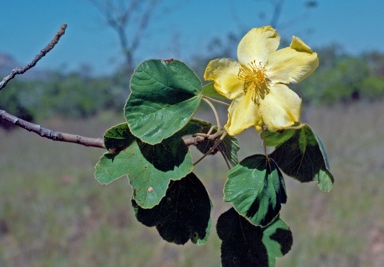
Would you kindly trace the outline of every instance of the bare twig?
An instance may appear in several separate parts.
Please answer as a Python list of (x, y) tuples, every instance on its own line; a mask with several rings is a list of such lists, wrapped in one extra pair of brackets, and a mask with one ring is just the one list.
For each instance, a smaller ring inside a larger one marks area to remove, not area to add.
[(216, 139), (215, 137), (215, 143), (209, 151), (207, 152), (199, 159), (193, 164), (195, 166), (196, 165), (204, 159), (207, 155), (211, 154), (211, 152), (215, 150), (219, 145), (225, 137), (227, 134), (227, 132), (226, 131), (218, 131), (218, 133), (220, 132), (221, 135), (219, 139)]
[(70, 134), (66, 133), (58, 132), (42, 127), (39, 125), (26, 121), (8, 113), (5, 111), (0, 109), (0, 118), (12, 123), (25, 129), (31, 132), (34, 132), (42, 137), (56, 141), (80, 144), (85, 146), (92, 147), (105, 148), (104, 145), (103, 139), (99, 138), (93, 138), (85, 137), (78, 135)]
[[(0, 109), (0, 118), (12, 123), (25, 129), (29, 131), (34, 132), (45, 138), (52, 139), (50, 140), (58, 141), (81, 144), (81, 145), (95, 147), (104, 148), (104, 144), (102, 139), (98, 138), (92, 138), (76, 135), (65, 133), (58, 132), (48, 129), (44, 128), (39, 125), (26, 121), (6, 112), (5, 110)], [(23, 67), (18, 67), (12, 70), (10, 74), (3, 79), (0, 84), (0, 90), (4, 88), (10, 80), (12, 80), (16, 75), (24, 73), (36, 65), (38, 61), (44, 57), (47, 53), (51, 51), (58, 42), (63, 34), (64, 35), (67, 25), (63, 24), (53, 38), (49, 44), (43, 49), (40, 52), (30, 63)]]
[[(0, 109), (0, 118), (29, 131), (37, 134), (44, 138), (56, 141), (72, 143), (83, 145), (89, 147), (105, 148), (103, 138), (94, 138), (86, 137), (74, 134), (64, 133), (45, 128), (37, 124), (32, 123), (17, 117), (13, 115), (8, 113), (4, 110)], [(10, 74), (4, 78), (0, 84), (0, 90), (4, 88), (10, 80), (12, 80), (16, 75), (24, 73), (36, 65), (39, 60), (44, 57), (47, 53), (51, 51), (58, 42), (63, 34), (64, 35), (67, 25), (63, 24), (55, 35), (51, 42), (43, 49), (40, 52), (29, 64), (23, 67), (18, 67), (12, 70)], [(183, 140), (187, 146), (188, 146), (197, 144), (206, 140), (207, 137), (197, 136)]]
[(23, 67), (17, 67), (12, 70), (10, 74), (3, 79), (0, 83), (0, 90), (1, 90), (6, 86), (9, 81), (13, 79), (16, 75), (21, 74), (23, 74), (30, 69), (36, 65), (38, 61), (54, 48), (54, 47), (58, 42), (60, 39), (62, 35), (64, 35), (67, 25), (63, 24), (55, 35), (51, 42), (43, 49), (41, 50), (39, 54), (35, 56), (35, 57), (30, 63)]
[[(89, 147), (105, 148), (103, 138), (94, 138), (86, 137), (74, 134), (64, 133), (45, 128), (39, 125), (26, 121), (6, 112), (5, 110), (0, 109), (0, 118), (20, 127), (29, 131), (37, 134), (44, 138), (50, 139), (54, 141), (73, 143), (83, 145)], [(184, 139), (184, 143), (188, 146), (192, 145), (196, 145), (207, 140), (208, 136), (205, 137), (201, 136), (189, 137), (191, 138)]]
[(188, 146), (193, 145), (197, 145), (197, 144), (202, 142), (206, 140), (206, 137), (200, 136), (196, 136), (192, 137), (184, 139), (184, 143)]

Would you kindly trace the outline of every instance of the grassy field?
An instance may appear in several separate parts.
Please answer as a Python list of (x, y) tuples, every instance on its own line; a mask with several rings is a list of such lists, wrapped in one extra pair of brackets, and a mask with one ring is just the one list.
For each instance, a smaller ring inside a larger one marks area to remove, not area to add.
[[(104, 150), (50, 141), (23, 130), (17, 130), (10, 133), (0, 132), (0, 266), (191, 266), (220, 266), (220, 243), (213, 225), (208, 243), (200, 247), (189, 243), (184, 246), (168, 244), (161, 240), (155, 229), (145, 227), (136, 221), (130, 204), (131, 190), (126, 178), (120, 179), (107, 186), (100, 185), (93, 177), (93, 167)], [(286, 176), (289, 203), (283, 207), (282, 217), (291, 228), (294, 238), (293, 248), (286, 256), (278, 260), (278, 266), (384, 266), (384, 101), (371, 104), (358, 102), (354, 105), (303, 109), (305, 119), (320, 136), (327, 150), (332, 170), (336, 180), (333, 190), (329, 193), (320, 192), (315, 184), (301, 184)], [(222, 188), (226, 178), (225, 164), (220, 157), (210, 157), (198, 166), (197, 175), (208, 188), (213, 200), (215, 219), (230, 207), (222, 202)], [(44, 126), (52, 129), (95, 137), (101, 137), (106, 129), (123, 120), (107, 114), (88, 121), (70, 121), (54, 120), (46, 122)], [(252, 129), (240, 136), (241, 151), (240, 158), (260, 151), (260, 143)]]

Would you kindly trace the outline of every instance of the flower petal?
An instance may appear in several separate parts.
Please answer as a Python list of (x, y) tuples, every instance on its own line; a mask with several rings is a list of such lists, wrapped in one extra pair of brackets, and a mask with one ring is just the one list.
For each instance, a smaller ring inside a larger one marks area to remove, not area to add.
[(238, 73), (241, 66), (237, 61), (231, 59), (225, 58), (221, 58), (219, 59), (211, 60), (208, 64), (205, 70), (204, 77), (205, 80), (213, 80), (216, 91), (231, 100), (240, 96), (244, 94), (244, 82), (238, 79)]
[(282, 49), (270, 54), (266, 66), (266, 72), (268, 77), (272, 82), (277, 83), (279, 82), (288, 84), (291, 83), (297, 83), (303, 80), (311, 74), (319, 65), (319, 61), (316, 53), (311, 50), (300, 38), (293, 36), (292, 41), (290, 47)]
[(296, 122), (300, 121), (301, 98), (293, 91), (283, 84), (275, 84), (271, 86), (269, 94), (265, 96), (264, 100), (260, 104), (260, 111), (264, 124), (267, 126), (268, 130), (273, 132), (292, 126)]
[(262, 62), (266, 62), (269, 54), (276, 51), (279, 45), (280, 41), (280, 36), (275, 32), (277, 31), (270, 26), (266, 26), (259, 28), (253, 28), (243, 37), (238, 46), (237, 55), (240, 63), (246, 65), (256, 60), (257, 63)]
[(228, 110), (228, 122), (224, 127), (229, 135), (233, 136), (239, 134), (244, 130), (253, 126), (261, 126), (262, 122), (261, 118), (259, 114), (259, 109), (252, 99), (252, 90), (250, 90), (243, 96), (235, 99), (231, 104)]

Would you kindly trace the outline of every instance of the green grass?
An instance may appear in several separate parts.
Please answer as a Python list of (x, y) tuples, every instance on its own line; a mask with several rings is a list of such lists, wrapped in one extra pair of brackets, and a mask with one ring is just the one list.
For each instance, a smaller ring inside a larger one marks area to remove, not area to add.
[[(220, 243), (213, 225), (207, 244), (199, 246), (188, 243), (184, 246), (178, 246), (164, 242), (153, 228), (147, 228), (136, 221), (130, 204), (131, 190), (126, 178), (122, 178), (106, 186), (100, 185), (93, 177), (93, 167), (104, 150), (76, 145), (54, 142), (23, 130), (18, 130), (8, 134), (0, 130), (0, 266), (220, 266)], [(384, 266), (384, 214), (382, 206), (384, 196), (382, 189), (384, 185), (384, 130), (383, 101), (374, 104), (360, 103), (354, 105), (304, 109), (305, 119), (320, 136), (327, 150), (332, 170), (336, 180), (334, 187), (330, 193), (321, 192), (314, 183), (301, 184), (287, 176), (288, 203), (283, 207), (282, 217), (291, 228), (294, 238), (293, 248), (286, 256), (278, 260), (278, 266)], [(225, 179), (226, 167), (221, 157), (208, 157), (198, 166), (196, 173), (208, 188), (214, 204), (214, 222), (220, 214), (229, 208), (228, 204), (222, 203), (222, 190)], [(123, 120), (108, 114), (86, 121), (71, 121), (53, 120), (43, 124), (48, 128), (100, 138), (106, 129)], [(252, 129), (240, 136), (241, 158), (261, 151), (261, 143)]]

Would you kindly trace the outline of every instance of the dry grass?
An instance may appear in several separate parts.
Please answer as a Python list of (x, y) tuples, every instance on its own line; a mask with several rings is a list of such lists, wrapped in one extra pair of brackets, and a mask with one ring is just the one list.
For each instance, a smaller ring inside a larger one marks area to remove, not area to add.
[[(93, 166), (104, 151), (70, 144), (56, 143), (19, 129), (9, 134), (0, 131), (0, 266), (220, 266), (220, 243), (213, 227), (207, 244), (200, 246), (190, 244), (179, 246), (163, 242), (154, 229), (145, 227), (135, 221), (130, 203), (131, 193), (127, 180), (123, 178), (107, 186), (101, 186), (93, 179)], [(283, 209), (283, 219), (290, 225), (294, 235), (294, 244), (291, 252), (277, 262), (279, 266), (384, 266), (384, 214), (382, 206), (384, 202), (383, 186), (384, 160), (384, 102), (371, 104), (359, 103), (353, 105), (305, 109), (306, 120), (322, 139), (327, 150), (336, 183), (330, 193), (321, 192), (315, 184), (301, 184), (287, 177), (288, 203)], [(225, 165), (221, 159), (210, 157), (200, 165), (197, 174), (207, 186), (214, 202), (214, 219), (229, 207), (222, 203), (222, 187), (225, 181)], [(97, 137), (102, 136), (105, 129), (123, 120), (107, 115), (84, 122), (50, 121), (44, 125), (59, 130)], [(260, 151), (260, 142), (251, 130), (239, 137), (242, 148), (241, 157)]]
[(327, 150), (332, 170), (336, 180), (333, 190), (329, 193), (323, 193), (318, 190), (315, 185), (301, 185), (292, 180), (288, 185), (288, 191), (289, 197), (287, 206), (283, 212), (283, 216), (291, 227), (295, 238), (293, 249), (285, 258), (281, 260), (283, 266), (384, 266), (384, 241), (384, 212), (382, 206), (384, 199), (383, 189), (384, 183), (384, 129), (383, 102), (375, 103), (357, 103), (353, 105), (345, 106), (326, 107), (307, 110), (307, 120), (322, 139)]

